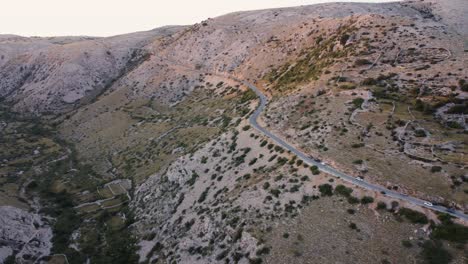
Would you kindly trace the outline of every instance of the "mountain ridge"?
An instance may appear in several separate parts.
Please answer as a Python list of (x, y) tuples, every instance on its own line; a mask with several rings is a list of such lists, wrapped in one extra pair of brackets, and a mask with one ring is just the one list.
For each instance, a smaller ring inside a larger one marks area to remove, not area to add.
[[(0, 220), (12, 227), (5, 234), (6, 247), (0, 247), (0, 261), (8, 256), (22, 262), (99, 263), (258, 263), (267, 262), (335, 263), (345, 261), (360, 263), (426, 263), (439, 252), (446, 262), (462, 263), (465, 256), (461, 249), (466, 242), (466, 221), (429, 209), (433, 207), (462, 212), (467, 211), (466, 108), (468, 75), (461, 18), (447, 18), (448, 8), (467, 9), (457, 0), (449, 3), (430, 0), (383, 3), (337, 3), (231, 13), (188, 26), (169, 26), (148, 31), (103, 38), (70, 37), (44, 38), (0, 37), (0, 208), (6, 212)], [(314, 166), (260, 131), (248, 120), (260, 103), (252, 85), (269, 99), (257, 117), (260, 126), (319, 164)], [(322, 169), (332, 167), (355, 181), (379, 186), (378, 191), (362, 188)], [(36, 226), (20, 223), (17, 216), (37, 222)], [(385, 190), (409, 198), (400, 199), (387, 195)], [(408, 203), (412, 196), (428, 204)]]

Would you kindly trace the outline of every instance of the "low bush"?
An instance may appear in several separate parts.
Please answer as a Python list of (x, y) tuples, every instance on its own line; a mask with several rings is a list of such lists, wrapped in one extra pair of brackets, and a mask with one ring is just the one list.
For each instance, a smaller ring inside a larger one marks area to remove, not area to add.
[(322, 196), (332, 196), (333, 194), (333, 187), (329, 184), (321, 184), (323, 185), (319, 185), (319, 190)]
[(347, 201), (351, 204), (355, 204), (359, 203), (359, 199), (353, 196), (349, 196), (347, 199)]
[(318, 175), (320, 172), (317, 166), (313, 165), (315, 166), (311, 166), (310, 168), (310, 172), (311, 171), (313, 175)]
[(383, 210), (387, 209), (387, 206), (385, 202), (378, 202), (377, 205), (376, 209), (379, 210)]
[(454, 105), (448, 109), (446, 113), (451, 114), (468, 114), (468, 103), (464, 103), (466, 104), (458, 104)]
[(362, 104), (364, 103), (364, 99), (359, 97), (360, 98), (355, 98), (352, 102), (353, 105), (357, 108), (361, 108)]
[(363, 198), (362, 196), (361, 202), (362, 204), (366, 204), (373, 203), (374, 201), (374, 199), (372, 197), (368, 196), (364, 196)]
[(353, 191), (352, 189), (340, 184), (335, 187), (335, 193), (348, 197), (350, 196)]
[(451, 262), (453, 258), (451, 254), (444, 248), (443, 244), (439, 241), (426, 240), (428, 241), (423, 242), (421, 255), (427, 264), (447, 264)]
[(352, 90), (356, 88), (356, 85), (354, 84), (343, 84), (338, 87), (345, 90)]
[(363, 143), (355, 143), (350, 146), (353, 148), (358, 148), (363, 147), (366, 145)]
[(414, 131), (416, 137), (426, 137), (426, 132), (422, 129), (417, 129), (416, 131), (415, 129), (415, 133)]
[(411, 248), (413, 246), (411, 242), (408, 240), (402, 240), (402, 242), (401, 242), (403, 246), (407, 248)]
[(453, 242), (462, 244), (466, 244), (468, 240), (468, 227), (458, 224), (452, 222), (450, 215), (443, 215), (438, 217), (441, 221), (441, 224), (436, 226), (431, 234), (431, 238), (445, 240)]
[(362, 85), (368, 85), (368, 86), (372, 85), (376, 85), (377, 83), (377, 81), (373, 78), (366, 78), (362, 81)]
[(349, 40), (350, 36), (349, 34), (343, 34), (340, 38), (340, 44), (344, 46), (347, 42)]
[(368, 65), (372, 64), (372, 62), (366, 59), (358, 59), (355, 61), (355, 65), (357, 66), (361, 66)]
[(400, 208), (398, 212), (399, 214), (399, 215), (403, 216), (413, 223), (426, 224), (428, 223), (428, 219), (426, 215), (417, 211), (412, 210), (407, 208)]

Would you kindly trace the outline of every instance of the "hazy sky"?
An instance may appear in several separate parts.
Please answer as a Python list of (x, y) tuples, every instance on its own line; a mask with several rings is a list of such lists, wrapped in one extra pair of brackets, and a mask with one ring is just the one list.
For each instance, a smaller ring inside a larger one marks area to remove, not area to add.
[[(208, 18), (235, 11), (304, 5), (325, 2), (334, 2), (338, 0), (217, 0), (114, 0), (0, 0), (1, 11), (0, 20), (0, 34), (14, 34), (28, 36), (86, 35), (99, 36), (106, 36), (137, 31), (147, 30), (166, 25), (177, 25), (192, 24)], [(389, 2), (389, 0), (362, 0), (366, 2)], [(356, 2), (348, 0), (339, 0), (341, 2)]]

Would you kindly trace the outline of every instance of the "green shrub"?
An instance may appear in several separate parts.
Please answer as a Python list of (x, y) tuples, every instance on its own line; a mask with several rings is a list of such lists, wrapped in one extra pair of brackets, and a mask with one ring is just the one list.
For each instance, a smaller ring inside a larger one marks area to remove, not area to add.
[(313, 175), (317, 175), (321, 173), (320, 172), (317, 166), (314, 165), (309, 168)]
[(56, 222), (53, 227), (54, 236), (52, 240), (53, 244), (53, 252), (57, 253), (66, 251), (71, 235), (76, 228), (78, 228), (81, 222), (80, 217), (77, 216), (73, 208), (67, 208), (62, 210)]
[(365, 144), (363, 143), (355, 143), (350, 146), (353, 148), (360, 148), (365, 146)]
[(447, 113), (450, 114), (468, 114), (468, 103), (464, 103), (466, 104), (457, 104), (448, 109)]
[(462, 129), (463, 127), (462, 125), (457, 122), (453, 121), (449, 121), (448, 123), (447, 121), (447, 125), (449, 128), (458, 129)]
[(270, 192), (274, 197), (278, 198), (280, 193), (282, 192), (278, 189), (271, 189)]
[(288, 161), (288, 159), (284, 157), (278, 157), (277, 159), (277, 163), (280, 167), (281, 166), (287, 163)]
[(350, 196), (353, 191), (352, 189), (340, 184), (335, 187), (335, 193), (348, 197)]
[(332, 196), (333, 194), (333, 187), (329, 184), (321, 184), (323, 185), (319, 185), (319, 190), (322, 196)]
[(368, 196), (364, 196), (361, 200), (362, 205), (363, 204), (367, 204), (375, 202), (374, 201), (374, 199), (372, 197)]
[(414, 108), (418, 111), (423, 112), (425, 114), (432, 114), (435, 110), (433, 106), (420, 100), (421, 99), (417, 99), (414, 104)]
[(462, 91), (467, 92), (468, 92), (468, 83), (466, 83), (460, 86), (460, 87)]
[(411, 242), (408, 240), (402, 240), (401, 242), (403, 246), (407, 248), (411, 248), (413, 246)]
[(268, 247), (264, 247), (262, 248), (258, 250), (257, 250), (256, 254), (259, 255), (266, 255), (270, 253), (270, 248)]
[(466, 244), (468, 240), (468, 227), (448, 221), (444, 221), (439, 225), (435, 227), (431, 235), (432, 238), (437, 239), (441, 239), (453, 242), (464, 244)]
[(428, 223), (428, 219), (426, 215), (422, 213), (406, 208), (400, 208), (398, 212), (399, 214), (403, 216), (409, 220), (413, 223), (426, 224)]
[(205, 189), (201, 194), (198, 200), (198, 203), (203, 203), (201, 202), (205, 201), (206, 198), (208, 194), (210, 188), (209, 187)]
[(249, 163), (249, 167), (250, 166), (256, 163), (257, 162), (257, 158), (252, 159)]
[(462, 79), (461, 78), (458, 82), (461, 90), (467, 92), (468, 92), (468, 82), (467, 84), (466, 80)]
[(376, 85), (377, 83), (377, 81), (373, 78), (366, 78), (362, 81), (362, 85), (368, 85), (368, 86), (372, 85)]
[(355, 204), (359, 203), (359, 199), (353, 196), (349, 196), (347, 199), (347, 201), (351, 204)]
[(387, 206), (385, 202), (378, 202), (377, 205), (377, 210), (383, 210), (387, 209)]
[(4, 258), (4, 264), (14, 264), (16, 263), (15, 256), (13, 255), (8, 256), (5, 260)]
[(423, 249), (421, 253), (422, 258), (425, 260), (425, 263), (430, 264), (447, 264), (451, 262), (453, 258), (451, 254), (444, 248), (442, 243), (439, 241), (437, 241), (428, 240), (423, 243), (422, 247)]
[(418, 137), (426, 137), (426, 132), (422, 129), (418, 129), (416, 130), (415, 131), (415, 136)]
[(345, 90), (352, 90), (356, 88), (356, 85), (354, 84), (343, 84), (338, 87)]
[(343, 34), (340, 38), (340, 43), (341, 45), (345, 45), (346, 43), (350, 37), (350, 35), (345, 33), (346, 34)]
[(354, 99), (353, 98), (352, 104), (353, 104), (355, 108), (361, 108), (362, 104), (364, 103), (364, 99), (359, 97)]
[(241, 100), (240, 98), (241, 103), (244, 103), (251, 100), (256, 98), (257, 97), (255, 93), (254, 91), (253, 93), (253, 91), (249, 89), (250, 90), (248, 90), (242, 94)]
[(277, 156), (276, 154), (272, 156), (267, 160), (270, 162), (274, 160)]

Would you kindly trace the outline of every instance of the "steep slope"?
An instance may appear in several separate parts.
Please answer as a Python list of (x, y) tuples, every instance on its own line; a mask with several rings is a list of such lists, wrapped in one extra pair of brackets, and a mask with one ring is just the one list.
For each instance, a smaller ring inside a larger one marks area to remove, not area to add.
[[(462, 211), (467, 209), (466, 109), (467, 81), (465, 42), (463, 18), (449, 18), (450, 8), (467, 9), (455, 0), (451, 4), (425, 1), (380, 4), (340, 3), (233, 13), (186, 27), (172, 27), (108, 38), (72, 38), (32, 39), (10, 36), (0, 37), (0, 53), (5, 58), (0, 65), (0, 95), (3, 99), (0, 126), (1, 136), (18, 142), (14, 149), (8, 139), (1, 141), (2, 203), (52, 217), (40, 226), (54, 229), (54, 238), (45, 238), (36, 251), (29, 241), (11, 231), (8, 246), (0, 250), (25, 262), (42, 258), (49, 250), (51, 261), (81, 263), (89, 259), (93, 263), (166, 263), (262, 263), (292, 262), (307, 263), (410, 263), (438, 258), (445, 262), (463, 263), (467, 223), (413, 204), (354, 186), (310, 166), (249, 126), (248, 118), (258, 103), (255, 95), (241, 80), (254, 82), (270, 99), (259, 121), (262, 126), (305, 153), (351, 175), (396, 191)], [(26, 245), (33, 256), (28, 260), (17, 254), (19, 246)], [(23, 119), (31, 114), (39, 119)]]
[[(71, 41), (55, 39), (30, 39), (26, 41), (22, 38), (7, 38), (0, 43), (3, 60), (0, 70), (1, 81), (0, 86), (0, 95), (8, 102), (14, 104), (14, 109), (18, 111), (29, 112), (36, 114), (53, 114), (66, 112), (74, 109), (92, 100), (115, 81), (141, 62), (149, 54), (142, 48), (148, 43), (159, 37), (167, 35), (177, 31), (179, 27), (170, 27), (151, 31), (113, 37), (104, 39), (100, 38), (87, 40), (75, 39)], [(21, 48), (12, 50), (12, 46)]]

